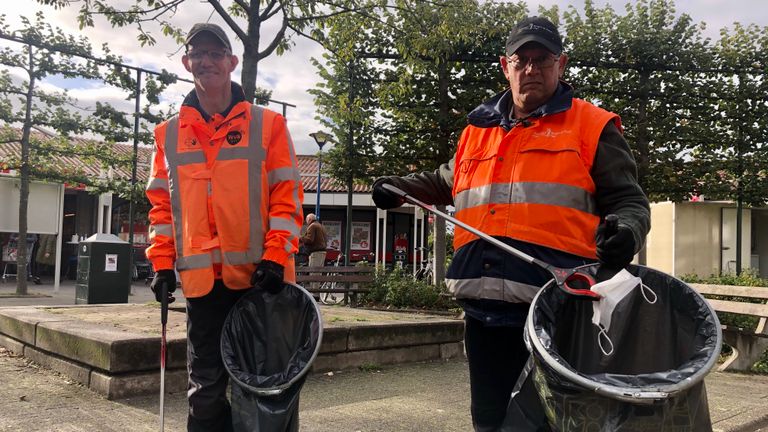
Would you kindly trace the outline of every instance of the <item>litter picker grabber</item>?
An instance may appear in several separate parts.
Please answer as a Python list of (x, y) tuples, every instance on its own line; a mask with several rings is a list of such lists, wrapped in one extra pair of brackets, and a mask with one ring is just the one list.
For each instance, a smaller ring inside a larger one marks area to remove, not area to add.
[(160, 432), (164, 431), (164, 396), (166, 357), (166, 350), (167, 346), (166, 337), (166, 331), (168, 312), (168, 288), (167, 283), (161, 283), (161, 350), (160, 363), (161, 367), (160, 380), (160, 406), (159, 410), (160, 424)]
[(424, 203), (396, 187), (386, 183), (381, 185), (387, 190), (402, 198), (406, 201), (445, 219), (466, 230), (522, 260), (531, 264), (538, 266), (547, 271), (552, 275), (558, 287), (567, 294), (576, 298), (595, 301), (600, 300), (600, 295), (588, 289), (571, 286), (574, 284), (591, 286), (595, 284), (595, 280), (592, 276), (577, 269), (568, 269), (556, 267), (531, 256), (451, 216), (437, 209), (433, 206)]

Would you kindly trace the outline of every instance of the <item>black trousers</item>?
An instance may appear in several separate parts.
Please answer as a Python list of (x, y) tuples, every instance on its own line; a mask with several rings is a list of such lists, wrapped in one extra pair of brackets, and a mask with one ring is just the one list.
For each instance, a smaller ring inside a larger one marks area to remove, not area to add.
[(471, 411), (475, 432), (495, 432), (501, 425), (504, 419), (512, 390), (529, 356), (523, 340), (523, 327), (513, 327), (485, 326), (482, 321), (466, 316), (465, 321), (465, 346), (469, 365), (471, 396)]
[(201, 298), (187, 298), (187, 347), (188, 393), (189, 412), (187, 424), (187, 428), (189, 432), (232, 431), (231, 408), (226, 395), (228, 376), (222, 361), (220, 349), (220, 339), (224, 322), (231, 308), (247, 290), (229, 290), (222, 281), (217, 279), (211, 292)]

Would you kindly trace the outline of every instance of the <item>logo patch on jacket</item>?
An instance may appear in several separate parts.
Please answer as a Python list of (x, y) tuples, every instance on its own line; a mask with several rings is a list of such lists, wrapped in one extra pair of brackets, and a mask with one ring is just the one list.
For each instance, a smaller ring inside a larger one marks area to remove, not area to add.
[(194, 138), (186, 138), (184, 142), (185, 146), (187, 147), (194, 146), (197, 144), (197, 140)]
[(541, 132), (537, 132), (532, 134), (532, 137), (537, 138), (543, 137), (548, 138), (555, 138), (560, 135), (568, 133), (571, 133), (571, 129), (554, 132), (551, 128), (547, 128), (545, 131)]
[(239, 131), (231, 131), (227, 133), (226, 138), (227, 142), (231, 145), (235, 145), (241, 141), (242, 137), (242, 133)]

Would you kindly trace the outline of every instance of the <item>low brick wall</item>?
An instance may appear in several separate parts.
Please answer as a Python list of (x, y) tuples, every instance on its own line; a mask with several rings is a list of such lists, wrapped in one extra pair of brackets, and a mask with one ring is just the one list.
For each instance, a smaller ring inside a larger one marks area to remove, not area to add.
[[(35, 362), (65, 375), (110, 399), (116, 399), (159, 391), (160, 335), (148, 333), (147, 328), (157, 327), (151, 305), (88, 305), (77, 307), (76, 313), (68, 315), (57, 313), (57, 307), (18, 307), (0, 308), (0, 345)], [(356, 311), (343, 308), (344, 314), (365, 313), (365, 317), (326, 320), (321, 348), (311, 371), (320, 372), (375, 365), (386, 365), (456, 358), (463, 355), (463, 321), (441, 317), (397, 313)], [(167, 338), (166, 391), (183, 391), (186, 387), (186, 353), (185, 314), (180, 311), (170, 311)], [(121, 313), (131, 325), (94, 321), (93, 314), (110, 315)], [(153, 320), (143, 327), (141, 319)], [(60, 308), (69, 312), (73, 307)]]

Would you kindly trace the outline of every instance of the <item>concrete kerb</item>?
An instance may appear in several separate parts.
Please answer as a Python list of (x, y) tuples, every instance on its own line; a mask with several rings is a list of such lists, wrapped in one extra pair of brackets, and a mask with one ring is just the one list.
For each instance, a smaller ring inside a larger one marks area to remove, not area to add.
[[(153, 392), (159, 389), (159, 360), (160, 340), (159, 335), (94, 320), (93, 314), (117, 313), (122, 310), (129, 315), (150, 305), (83, 305), (76, 307), (18, 307), (0, 308), (0, 344), (14, 352), (23, 354), (38, 363), (63, 374), (110, 399), (127, 397)], [(427, 315), (417, 317), (394, 313), (365, 311), (351, 312), (345, 309), (335, 309), (341, 315), (328, 320), (320, 353), (313, 367), (313, 372), (325, 372), (370, 365), (385, 365), (453, 358), (463, 355), (463, 321)], [(186, 340), (180, 329), (184, 328), (185, 315), (178, 311), (169, 314), (169, 325), (175, 321), (175, 331), (169, 332), (166, 380), (166, 388), (170, 391), (180, 391), (186, 388)], [(355, 312), (362, 316), (354, 317)]]

